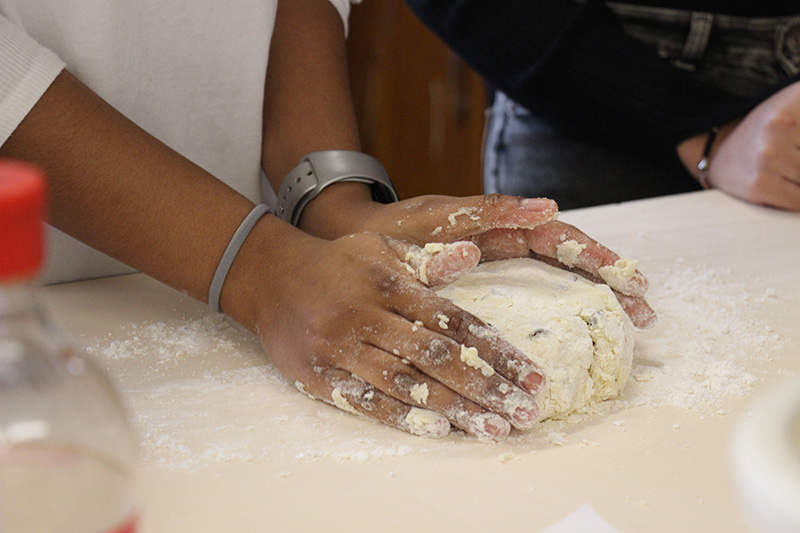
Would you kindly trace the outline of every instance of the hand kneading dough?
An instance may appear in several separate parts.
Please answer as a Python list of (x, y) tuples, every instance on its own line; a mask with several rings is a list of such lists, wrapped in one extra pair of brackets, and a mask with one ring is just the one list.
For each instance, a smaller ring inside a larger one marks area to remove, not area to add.
[(609, 287), (592, 283), (576, 275), (532, 259), (512, 259), (481, 264), (460, 279), (438, 290), (439, 295), (445, 297), (497, 329), (503, 337), (520, 349), (537, 364), (547, 378), (545, 387), (537, 396), (540, 419), (565, 417), (571, 413), (585, 411), (595, 403), (619, 395), (631, 372), (633, 348), (633, 326)]

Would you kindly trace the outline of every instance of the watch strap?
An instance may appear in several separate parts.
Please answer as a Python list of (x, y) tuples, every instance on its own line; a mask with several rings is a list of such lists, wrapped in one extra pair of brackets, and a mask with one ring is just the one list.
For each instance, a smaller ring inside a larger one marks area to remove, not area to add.
[(303, 157), (299, 165), (288, 173), (278, 192), (278, 200), (277, 215), (283, 220), (296, 226), (304, 208), (328, 186), (334, 183), (347, 181), (364, 183), (370, 185), (373, 199), (382, 203), (390, 203), (398, 200), (398, 196), (390, 179), (381, 163), (373, 157), (360, 152), (340, 150), (311, 152)]
[(705, 189), (709, 189), (712, 188), (710, 181), (710, 162), (711, 154), (715, 140), (719, 131), (718, 127), (714, 126), (709, 131), (701, 159), (697, 167), (700, 185)]

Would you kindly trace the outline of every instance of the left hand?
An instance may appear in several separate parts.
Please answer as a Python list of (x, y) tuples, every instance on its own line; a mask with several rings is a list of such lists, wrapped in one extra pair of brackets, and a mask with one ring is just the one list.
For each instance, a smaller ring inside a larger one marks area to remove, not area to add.
[[(460, 241), (472, 241), (479, 247), (484, 261), (533, 256), (561, 267), (574, 270), (595, 281), (603, 280), (615, 291), (621, 304), (637, 327), (646, 329), (656, 322), (656, 314), (643, 298), (649, 283), (637, 269), (628, 276), (609, 276), (605, 273), (621, 259), (618, 255), (571, 225), (557, 221), (557, 205), (550, 199), (526, 199), (497, 194), (462, 198), (443, 196), (422, 196), (387, 205), (371, 203), (358, 210), (359, 215), (351, 218), (350, 232), (373, 231), (422, 246), (430, 242), (450, 243)], [(558, 250), (560, 244), (572, 240), (585, 248), (568, 265), (560, 260)], [(312, 233), (314, 228), (303, 228)]]
[[(750, 202), (800, 212), (800, 82), (794, 82), (763, 101), (744, 117), (721, 126), (710, 155), (709, 184), (731, 195)], [(690, 173), (698, 177), (697, 164), (708, 138), (706, 133), (685, 140), (678, 145), (677, 154)]]

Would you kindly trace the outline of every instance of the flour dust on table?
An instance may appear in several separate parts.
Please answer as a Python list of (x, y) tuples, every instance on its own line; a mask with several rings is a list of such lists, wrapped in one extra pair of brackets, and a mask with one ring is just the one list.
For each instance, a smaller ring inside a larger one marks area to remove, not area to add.
[[(675, 409), (701, 417), (725, 415), (735, 398), (748, 395), (762, 377), (781, 377), (780, 371), (766, 371), (762, 363), (788, 355), (790, 347), (779, 333), (787, 325), (765, 323), (757, 317), (789, 315), (796, 304), (795, 294), (766, 289), (763, 282), (728, 269), (719, 270), (678, 259), (671, 263), (650, 261), (646, 268), (650, 285), (647, 298), (660, 317), (656, 328), (637, 332), (632, 371), (619, 397), (598, 403), (562, 420), (550, 418), (531, 431), (515, 432), (501, 450), (457, 432), (438, 440), (421, 439), (361, 418), (356, 418), (320, 402), (309, 400), (267, 362), (257, 338), (218, 315), (180, 315), (169, 321), (148, 321), (123, 324), (119, 331), (83, 339), (87, 350), (120, 387), (139, 437), (142, 462), (148, 468), (194, 470), (230, 462), (248, 464), (279, 458), (287, 476), (295, 463), (330, 462), (363, 462), (430, 453), (445, 453), (452, 457), (487, 450), (495, 459), (499, 450), (513, 452), (497, 464), (563, 445), (588, 450), (605, 444), (603, 439), (583, 433), (584, 422), (624, 432), (629, 410)], [(676, 419), (667, 416), (664, 426), (674, 432)], [(420, 403), (426, 393), (417, 390)], [(572, 274), (558, 273), (570, 280)]]
[(536, 396), (541, 419), (559, 419), (590, 410), (599, 402), (619, 396), (631, 372), (634, 345), (632, 324), (609, 287), (591, 282), (579, 276), (532, 259), (521, 258), (484, 263), (458, 280), (438, 290), (439, 295), (445, 297), (487, 323), (530, 358), (542, 371), (546, 378), (545, 388)]

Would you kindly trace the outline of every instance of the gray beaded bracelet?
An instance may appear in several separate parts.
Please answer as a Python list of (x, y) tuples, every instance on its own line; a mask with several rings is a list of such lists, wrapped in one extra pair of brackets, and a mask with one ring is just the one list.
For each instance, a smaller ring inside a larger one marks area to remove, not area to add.
[(269, 207), (265, 204), (258, 204), (251, 211), (236, 230), (223, 255), (216, 270), (209, 289), (208, 304), (215, 312), (220, 313), (222, 312), (219, 305), (219, 301), (222, 288), (229, 270), (244, 241), (260, 218), (270, 211)]

